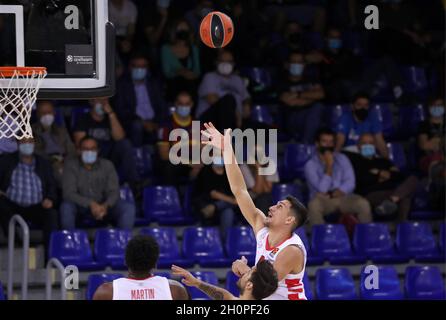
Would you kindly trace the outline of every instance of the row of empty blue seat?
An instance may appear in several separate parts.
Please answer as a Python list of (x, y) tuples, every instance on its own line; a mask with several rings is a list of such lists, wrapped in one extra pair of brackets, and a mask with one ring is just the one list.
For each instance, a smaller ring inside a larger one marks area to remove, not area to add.
[[(304, 229), (300, 228), (296, 232), (302, 238), (308, 253), (308, 265), (319, 265), (327, 261), (334, 265), (359, 264), (371, 260), (375, 263), (407, 263), (411, 258), (418, 262), (441, 262), (445, 260), (445, 225), (441, 225), (438, 244), (435, 238), (430, 225), (426, 223), (416, 222), (406, 222), (398, 225), (396, 235), (396, 241), (394, 241), (386, 224), (374, 223), (356, 225), (352, 245), (343, 224), (335, 224), (317, 225), (312, 228), (311, 239), (310, 243)], [(232, 227), (228, 231), (224, 246), (218, 228), (187, 227), (184, 231), (181, 250), (177, 237), (175, 229), (167, 227), (155, 228), (143, 228), (139, 233), (151, 235), (158, 241), (160, 248), (159, 268), (168, 268), (173, 264), (189, 267), (198, 264), (203, 267), (228, 267), (232, 261), (243, 255), (247, 257), (250, 263), (254, 262), (256, 247), (256, 240), (250, 227)], [(49, 255), (58, 259), (65, 265), (74, 264), (85, 270), (100, 270), (107, 266), (119, 270), (124, 268), (124, 254), (126, 245), (132, 235), (130, 230), (100, 229), (96, 232), (94, 247), (94, 258), (86, 232), (82, 230), (53, 232), (51, 236)]]
[[(316, 278), (314, 286), (306, 274), (304, 278), (304, 283), (307, 299), (332, 300), (354, 300), (358, 299), (371, 300), (429, 299), (445, 299), (445, 286), (441, 272), (437, 266), (410, 266), (405, 269), (404, 289), (400, 282), (397, 271), (393, 266), (379, 266), (372, 272), (377, 272), (374, 281), (368, 280), (372, 273), (364, 267), (361, 271), (359, 289), (359, 294), (350, 271), (346, 268), (321, 268), (316, 271)], [(90, 300), (96, 290), (102, 283), (111, 281), (124, 276), (121, 274), (91, 274), (88, 279), (86, 298)], [(214, 271), (200, 271), (191, 273), (199, 279), (218, 286), (218, 279)], [(226, 289), (236, 296), (240, 295), (236, 283), (238, 279), (232, 271), (228, 271), (226, 277)], [(204, 293), (194, 287), (187, 287), (192, 299), (209, 299)], [(168, 272), (154, 274), (170, 278)]]

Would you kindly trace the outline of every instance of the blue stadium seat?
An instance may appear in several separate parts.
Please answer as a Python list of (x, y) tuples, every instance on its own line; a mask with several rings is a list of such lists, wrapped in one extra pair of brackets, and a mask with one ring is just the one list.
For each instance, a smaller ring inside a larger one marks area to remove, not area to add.
[(143, 146), (138, 148), (134, 148), (134, 153), (136, 162), (136, 166), (138, 173), (141, 178), (149, 178), (153, 172), (153, 166), (152, 155), (151, 146)]
[(412, 220), (434, 220), (443, 219), (445, 214), (444, 212), (440, 211), (435, 211), (427, 209), (423, 209), (425, 210), (412, 210), (409, 214), (409, 218)]
[(256, 105), (251, 108), (251, 113), (250, 117), (252, 121), (253, 121), (270, 125), (274, 125), (274, 120), (272, 116), (268, 106), (266, 105)]
[(76, 128), (77, 124), (77, 123), (82, 116), (90, 111), (92, 109), (88, 106), (80, 106), (72, 108), (71, 115), (71, 129), (73, 130)]
[(65, 230), (63, 231), (55, 231), (51, 233), (49, 249), (49, 258), (57, 258), (64, 266), (71, 265), (76, 265), (81, 270), (100, 270), (104, 269), (106, 264), (94, 261), (86, 231), (82, 230), (69, 231)]
[(225, 267), (231, 265), (232, 260), (225, 257), (219, 231), (217, 228), (211, 227), (201, 228), (203, 227), (189, 227), (184, 230), (183, 241), (183, 252), (184, 256), (197, 262), (203, 267)]
[(172, 278), (171, 277), (170, 273), (168, 272), (154, 272), (153, 274), (156, 276), (164, 277), (168, 279)]
[(357, 300), (357, 295), (354, 282), (352, 276), (347, 268), (319, 268), (316, 273), (316, 298), (319, 300)]
[(355, 251), (359, 254), (364, 255), (373, 260), (374, 263), (401, 263), (408, 262), (409, 258), (396, 252), (395, 243), (391, 237), (389, 229), (387, 225), (382, 223), (370, 223), (366, 224), (357, 224), (355, 227), (353, 242)]
[(394, 143), (387, 143), (387, 147), (389, 151), (389, 158), (396, 166), (399, 170), (404, 171), (407, 169), (407, 163), (405, 153), (402, 144), (393, 142)]
[(294, 232), (299, 236), (304, 244), (305, 248), (307, 252), (307, 265), (313, 266), (314, 265), (322, 265), (324, 262), (324, 258), (319, 256), (315, 256), (310, 246), (310, 243), (306, 234), (304, 226), (299, 228)]
[(226, 250), (229, 258), (234, 260), (238, 259), (242, 256), (246, 257), (249, 265), (254, 265), (254, 263), (256, 252), (256, 241), (254, 233), (251, 227), (242, 226), (240, 227), (233, 227), (229, 228), (227, 232), (226, 243)]
[(242, 67), (240, 70), (241, 75), (248, 78), (250, 82), (250, 86), (254, 92), (261, 92), (271, 87), (272, 81), (272, 76), (271, 72), (267, 68), (259, 67)]
[(313, 155), (315, 148), (313, 145), (301, 144), (287, 144), (284, 151), (284, 171), (288, 174), (282, 178), (288, 180), (292, 180), (296, 178), (304, 179), (304, 165), (310, 158)]
[(330, 126), (333, 130), (336, 130), (340, 120), (344, 113), (348, 112), (352, 108), (348, 105), (344, 105), (338, 104), (339, 105), (327, 106), (326, 111), (327, 109), (327, 117), (326, 119)]
[(442, 253), (445, 254), (446, 248), (445, 231), (446, 227), (446, 223), (443, 222), (440, 226), (439, 239), (439, 245)]
[(157, 268), (170, 268), (172, 264), (180, 266), (184, 268), (188, 268), (193, 266), (193, 261), (189, 259), (183, 259), (180, 252), (180, 247), (177, 238), (176, 233), (174, 228), (160, 227), (162, 228), (142, 228), (140, 232), (142, 234), (149, 235), (153, 237), (158, 243), (160, 249), (160, 253)]
[(90, 274), (88, 277), (88, 281), (86, 293), (86, 300), (92, 300), (95, 292), (100, 285), (107, 282), (111, 282), (116, 279), (124, 277), (122, 274), (114, 273), (116, 274), (107, 274), (103, 273), (105, 274)]
[(410, 266), (406, 268), (405, 281), (405, 286), (406, 296), (408, 299), (427, 300), (443, 300), (446, 298), (444, 281), (439, 268), (435, 266)]
[(393, 136), (395, 132), (393, 122), (393, 116), (390, 107), (390, 105), (386, 103), (382, 103), (378, 104), (375, 104), (371, 106), (370, 111), (375, 114), (382, 126), (383, 134), (386, 137), (391, 137)]
[(240, 293), (239, 289), (237, 285), (237, 281), (240, 279), (231, 271), (228, 271), (226, 275), (226, 289), (236, 297), (238, 297)]
[[(214, 285), (218, 285), (218, 279), (215, 273), (211, 271), (199, 271), (197, 272), (192, 272), (192, 276), (193, 275), (198, 279), (211, 284)], [(211, 300), (207, 295), (195, 287), (187, 287), (192, 299), (195, 300)]]
[(344, 225), (340, 224), (325, 224), (323, 225), (314, 225), (312, 229), (312, 243), (311, 245), (314, 255), (328, 259), (331, 264), (356, 264), (363, 263), (367, 260), (365, 256), (357, 255), (353, 254), (347, 232)]
[(144, 216), (149, 219), (158, 221), (161, 225), (176, 225), (187, 224), (194, 220), (191, 217), (184, 215), (177, 190), (174, 186), (152, 186), (144, 188), (143, 194), (143, 200)]
[(396, 241), (399, 252), (416, 259), (417, 262), (442, 262), (443, 258), (436, 243), (431, 227), (429, 224), (422, 222), (402, 222), (397, 226)]
[(403, 106), (398, 109), (399, 115), (399, 126), (398, 130), (401, 137), (405, 138), (413, 136), (417, 133), (418, 127), (421, 121), (426, 120), (426, 116), (423, 105), (419, 104), (412, 106)]
[(98, 229), (95, 235), (95, 239), (94, 248), (96, 260), (101, 263), (103, 263), (115, 269), (120, 270), (126, 269), (125, 262), (125, 249), (129, 240), (130, 240), (132, 235), (130, 230), (108, 229)]
[(404, 79), (403, 86), (404, 91), (412, 94), (420, 99), (424, 100), (427, 96), (428, 90), (428, 81), (426, 76), (426, 72), (424, 68), (415, 66), (401, 66), (402, 75), (402, 79)]
[(376, 273), (378, 281), (377, 284), (377, 288), (366, 287), (367, 284), (373, 284), (373, 281), (368, 278), (372, 279), (372, 271), (365, 272), (366, 267), (362, 268), (360, 282), (360, 293), (361, 299), (368, 300), (401, 300), (405, 298), (401, 290), (400, 283), (396, 269), (392, 266), (378, 266), (377, 273)]
[(289, 195), (295, 196), (297, 199), (304, 203), (306, 203), (306, 197), (304, 197), (304, 193), (299, 185), (291, 183), (286, 184), (284, 183), (277, 183), (273, 185), (272, 192), (272, 204), (274, 205), (279, 201), (285, 199), (286, 196)]
[(305, 292), (305, 293), (307, 300), (313, 300), (314, 298), (313, 288), (311, 283), (308, 277), (307, 273), (305, 273), (304, 276), (303, 281)]
[(2, 300), (6, 300), (6, 296), (5, 296), (2, 283), (0, 281), (0, 301)]

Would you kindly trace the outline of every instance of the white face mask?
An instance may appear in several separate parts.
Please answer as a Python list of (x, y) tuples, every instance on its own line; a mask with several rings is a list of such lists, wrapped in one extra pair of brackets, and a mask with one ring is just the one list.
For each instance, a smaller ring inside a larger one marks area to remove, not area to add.
[(54, 116), (53, 114), (45, 114), (47, 115), (43, 115), (40, 119), (40, 123), (45, 127), (50, 127), (54, 122), (55, 117)]
[(217, 69), (220, 74), (225, 75), (230, 75), (233, 71), (233, 64), (228, 62), (222, 62), (218, 64)]

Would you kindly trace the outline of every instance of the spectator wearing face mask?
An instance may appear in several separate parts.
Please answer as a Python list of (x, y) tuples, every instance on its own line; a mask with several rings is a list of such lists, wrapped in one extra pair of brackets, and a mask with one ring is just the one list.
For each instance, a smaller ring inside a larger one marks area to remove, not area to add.
[(148, 144), (155, 143), (157, 135), (158, 123), (162, 121), (167, 115), (167, 108), (162, 93), (160, 82), (151, 72), (151, 65), (148, 60), (148, 58), (141, 53), (135, 53), (130, 60), (130, 68), (117, 82), (117, 87), (116, 94), (113, 99), (113, 104), (115, 107), (117, 115), (134, 146), (139, 147), (144, 144)]
[(116, 167), (122, 169), (123, 180), (128, 183), (134, 192), (138, 193), (138, 181), (139, 179), (136, 168), (136, 163), (131, 142), (125, 136), (125, 132), (116, 114), (111, 107), (107, 98), (98, 98), (90, 100), (91, 111), (85, 114), (79, 119), (74, 131), (74, 138), (76, 146), (79, 148), (83, 138), (87, 136), (94, 138), (99, 146), (101, 156), (111, 160)]
[[(192, 154), (191, 146), (200, 146), (200, 141), (193, 140), (194, 135), (192, 131), (192, 121), (194, 120), (192, 116), (193, 100), (191, 94), (185, 91), (181, 91), (177, 96), (175, 100), (174, 112), (168, 121), (162, 125), (159, 131), (159, 139), (157, 144), (158, 150), (158, 155), (160, 159), (160, 175), (164, 184), (171, 185), (178, 185), (184, 183), (190, 178), (194, 178), (199, 172), (201, 165), (193, 164), (191, 160)], [(178, 143), (186, 143), (186, 147), (189, 151), (189, 158), (184, 157), (177, 159), (177, 153), (170, 154), (171, 148)], [(172, 131), (180, 128), (187, 136), (186, 140), (178, 138), (176, 141), (170, 141), (169, 137)], [(200, 132), (194, 133), (200, 138)], [(196, 131), (200, 130), (199, 125)], [(179, 161), (175, 163), (172, 161)]]
[(370, 107), (370, 101), (368, 95), (364, 93), (358, 93), (354, 96), (351, 108), (351, 112), (344, 113), (337, 124), (336, 130), (337, 134), (336, 139), (336, 151), (340, 151), (343, 147), (347, 151), (351, 148), (355, 149), (360, 137), (363, 133), (370, 133), (374, 135), (376, 148), (379, 154), (383, 157), (388, 158), (388, 151), (382, 131), (382, 126), (376, 114), (369, 111)]
[(41, 227), (43, 231), (46, 259), (50, 235), (52, 231), (57, 230), (58, 224), (58, 220), (56, 207), (57, 197), (57, 189), (50, 163), (42, 157), (34, 153), (35, 145), (33, 138), (24, 138), (18, 142), (18, 152), (13, 154), (3, 155), (0, 158), (0, 222), (6, 235), (8, 231), (8, 224), (11, 217), (17, 214)]
[(375, 141), (374, 135), (367, 133), (360, 136), (357, 148), (357, 152), (345, 152), (352, 164), (355, 172), (356, 180), (356, 187), (355, 192), (367, 198), (376, 214), (383, 216), (392, 215), (398, 211), (398, 221), (406, 220), (410, 211), (411, 201), (417, 187), (418, 179), (414, 176), (406, 176), (400, 172), (392, 161), (378, 156), (376, 152)]
[(242, 120), (249, 118), (250, 112), (251, 99), (244, 82), (240, 76), (234, 73), (234, 69), (235, 63), (233, 53), (223, 48), (218, 55), (216, 65), (216, 71), (210, 72), (205, 74), (198, 90), (199, 100), (196, 116), (203, 122), (212, 122), (219, 131), (228, 128), (242, 127)]
[(76, 149), (66, 128), (55, 123), (55, 112), (53, 103), (50, 101), (39, 101), (37, 104), (37, 122), (33, 124), (32, 128), (35, 139), (35, 153), (47, 159), (52, 163), (54, 176), (57, 182), (59, 187), (61, 187), (62, 172), (64, 159), (71, 157), (76, 155)]
[(123, 229), (130, 229), (133, 227), (135, 218), (135, 207), (132, 203), (121, 200), (120, 195), (118, 176), (113, 165), (109, 160), (99, 157), (98, 142), (92, 137), (85, 136), (79, 143), (80, 156), (67, 160), (64, 167), (63, 184), (63, 201), (60, 208), (61, 220), (61, 228), (65, 230), (72, 230), (76, 228), (76, 223), (80, 218), (91, 217), (98, 221), (111, 222), (118, 228)]
[(323, 87), (319, 82), (309, 80), (305, 74), (305, 66), (304, 57), (301, 52), (295, 51), (290, 54), (288, 60), (285, 64), (285, 68), (287, 74), (282, 83), (278, 86), (279, 98), (286, 121), (286, 129), (290, 135), (298, 136), (298, 140), (307, 143), (311, 143), (317, 130), (321, 125), (322, 114), (324, 108), (320, 101), (325, 98), (325, 92)]
[(311, 225), (323, 224), (325, 215), (339, 211), (344, 215), (355, 215), (360, 223), (368, 223), (372, 221), (371, 209), (367, 200), (361, 196), (353, 193), (355, 186), (355, 175), (351, 164), (348, 158), (344, 155), (335, 151), (335, 133), (329, 129), (322, 128), (317, 132), (316, 139), (316, 151), (305, 165), (304, 170), (310, 193), (308, 206), (309, 212), (309, 221)]
[(200, 60), (199, 51), (193, 40), (193, 34), (187, 20), (181, 19), (174, 24), (170, 32), (169, 43), (165, 44), (161, 47), (161, 58), (163, 74), (167, 80), (167, 100), (172, 101), (178, 91), (184, 90), (195, 93), (198, 85), (198, 79), (200, 75)]
[(204, 166), (196, 178), (193, 191), (192, 202), (200, 216), (201, 221), (204, 226), (215, 225), (219, 225), (222, 237), (224, 237), (228, 228), (234, 225), (235, 213), (237, 202), (232, 193), (225, 172), (223, 160), (222, 156), (215, 156), (212, 165)]

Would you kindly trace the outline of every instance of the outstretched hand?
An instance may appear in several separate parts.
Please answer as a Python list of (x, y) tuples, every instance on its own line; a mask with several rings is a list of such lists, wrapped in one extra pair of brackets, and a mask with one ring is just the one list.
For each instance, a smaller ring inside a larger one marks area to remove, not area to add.
[(184, 284), (188, 286), (192, 286), (195, 287), (199, 285), (200, 284), (200, 280), (196, 278), (188, 271), (182, 268), (175, 265), (172, 265), (171, 269), (173, 275), (177, 275), (182, 277), (184, 278), (180, 281)]
[(201, 130), (202, 135), (208, 138), (209, 140), (207, 141), (205, 140), (201, 142), (206, 145), (211, 145), (216, 148), (220, 150), (223, 150), (225, 144), (230, 144), (231, 142), (231, 136), (232, 130), (230, 129), (226, 129), (225, 132), (224, 136), (217, 130), (211, 122), (207, 123), (204, 123), (206, 130)]

